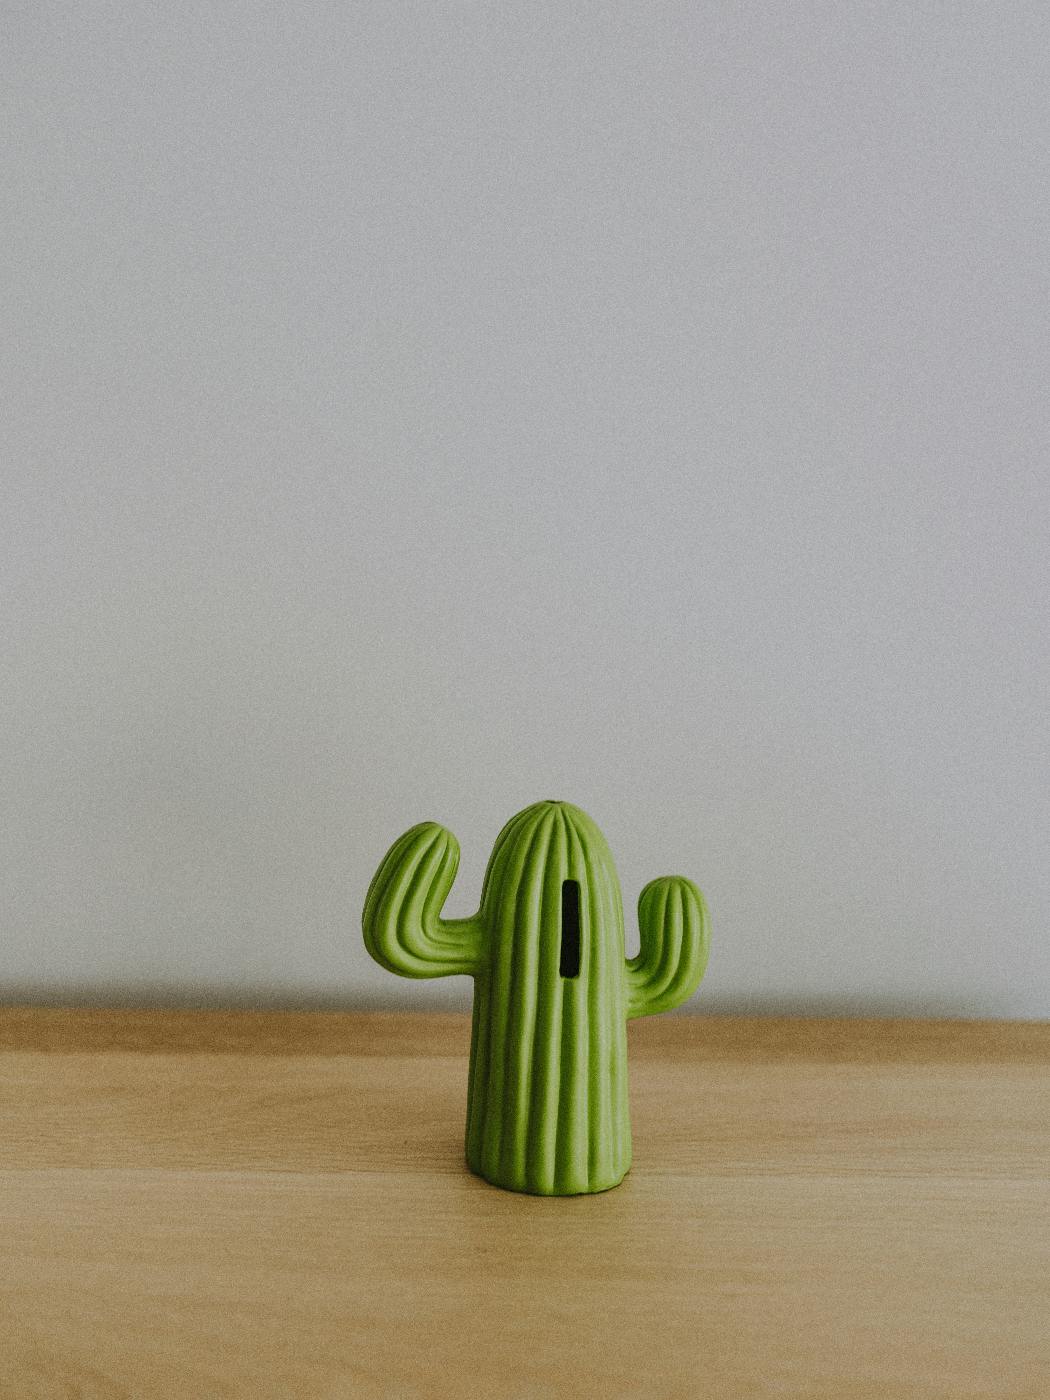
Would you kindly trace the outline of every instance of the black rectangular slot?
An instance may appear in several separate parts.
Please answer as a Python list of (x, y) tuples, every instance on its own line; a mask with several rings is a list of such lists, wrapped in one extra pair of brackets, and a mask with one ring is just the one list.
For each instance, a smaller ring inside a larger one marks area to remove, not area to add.
[(562, 885), (561, 904), (561, 928), (560, 975), (564, 978), (574, 978), (579, 975), (581, 951), (580, 916), (580, 894), (579, 883), (574, 880), (565, 880)]

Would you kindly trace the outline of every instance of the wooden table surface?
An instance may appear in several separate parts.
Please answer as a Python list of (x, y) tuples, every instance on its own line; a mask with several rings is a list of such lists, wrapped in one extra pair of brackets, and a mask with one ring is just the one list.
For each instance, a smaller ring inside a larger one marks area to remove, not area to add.
[(969, 1400), (973, 1397), (1050, 1398), (1050, 1025), (662, 1017), (630, 1025), (634, 1168), (622, 1187), (600, 1196), (548, 1200), (504, 1193), (468, 1175), (461, 1158), (469, 1023), (461, 1016), (47, 1010), (0, 1009), (0, 1395), (5, 1399), (339, 1400), (378, 1397), (644, 1397)]

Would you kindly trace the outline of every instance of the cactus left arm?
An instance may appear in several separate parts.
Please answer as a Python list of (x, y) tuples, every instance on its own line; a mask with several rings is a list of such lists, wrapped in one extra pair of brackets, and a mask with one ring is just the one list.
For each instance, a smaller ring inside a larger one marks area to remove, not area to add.
[(363, 916), (363, 930), (366, 947), (373, 958), (390, 971), (415, 979), (457, 974), (476, 974), (481, 960), (481, 924), (479, 918), (446, 920), (439, 917), (458, 868), (459, 848), (453, 834), (434, 822), (423, 822), (404, 834), (388, 852), (368, 890)]
[(644, 888), (639, 898), (638, 913), (641, 940), (640, 953), (626, 962), (626, 1013), (629, 1018), (661, 1012), (675, 1007), (692, 995), (700, 983), (708, 960), (709, 936), (708, 915), (703, 895), (693, 882), (683, 877), (672, 876), (654, 880)]

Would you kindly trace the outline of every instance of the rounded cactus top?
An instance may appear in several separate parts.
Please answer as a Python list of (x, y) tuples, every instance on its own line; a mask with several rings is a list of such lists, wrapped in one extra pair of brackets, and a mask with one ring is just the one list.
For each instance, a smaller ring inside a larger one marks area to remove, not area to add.
[(586, 879), (586, 871), (601, 872), (605, 883), (616, 887), (616, 874), (611, 852), (599, 827), (581, 808), (564, 801), (548, 799), (533, 804), (519, 812), (507, 822), (496, 839), (486, 872), (483, 899), (511, 886), (516, 888), (523, 879), (535, 878), (542, 867), (549, 880)]

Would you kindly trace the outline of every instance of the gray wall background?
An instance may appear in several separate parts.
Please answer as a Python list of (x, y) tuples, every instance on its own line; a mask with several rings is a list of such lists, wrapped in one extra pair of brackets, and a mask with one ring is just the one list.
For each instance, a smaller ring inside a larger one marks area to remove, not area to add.
[(1044, 3), (450, 3), (6, 5), (3, 10), (4, 228), (0, 1000), (467, 1005), (469, 982), (402, 983), (370, 964), (359, 941), (359, 910), (373, 867), (400, 830), (425, 817), (450, 825), (464, 849), (450, 914), (470, 912), (497, 828), (519, 807), (546, 795), (577, 801), (603, 826), (618, 858), (633, 948), (635, 898), (648, 878), (679, 870), (703, 885), (713, 914), (713, 960), (697, 1008), (1050, 1016), (1050, 724), (1048, 718), (1050, 19)]

